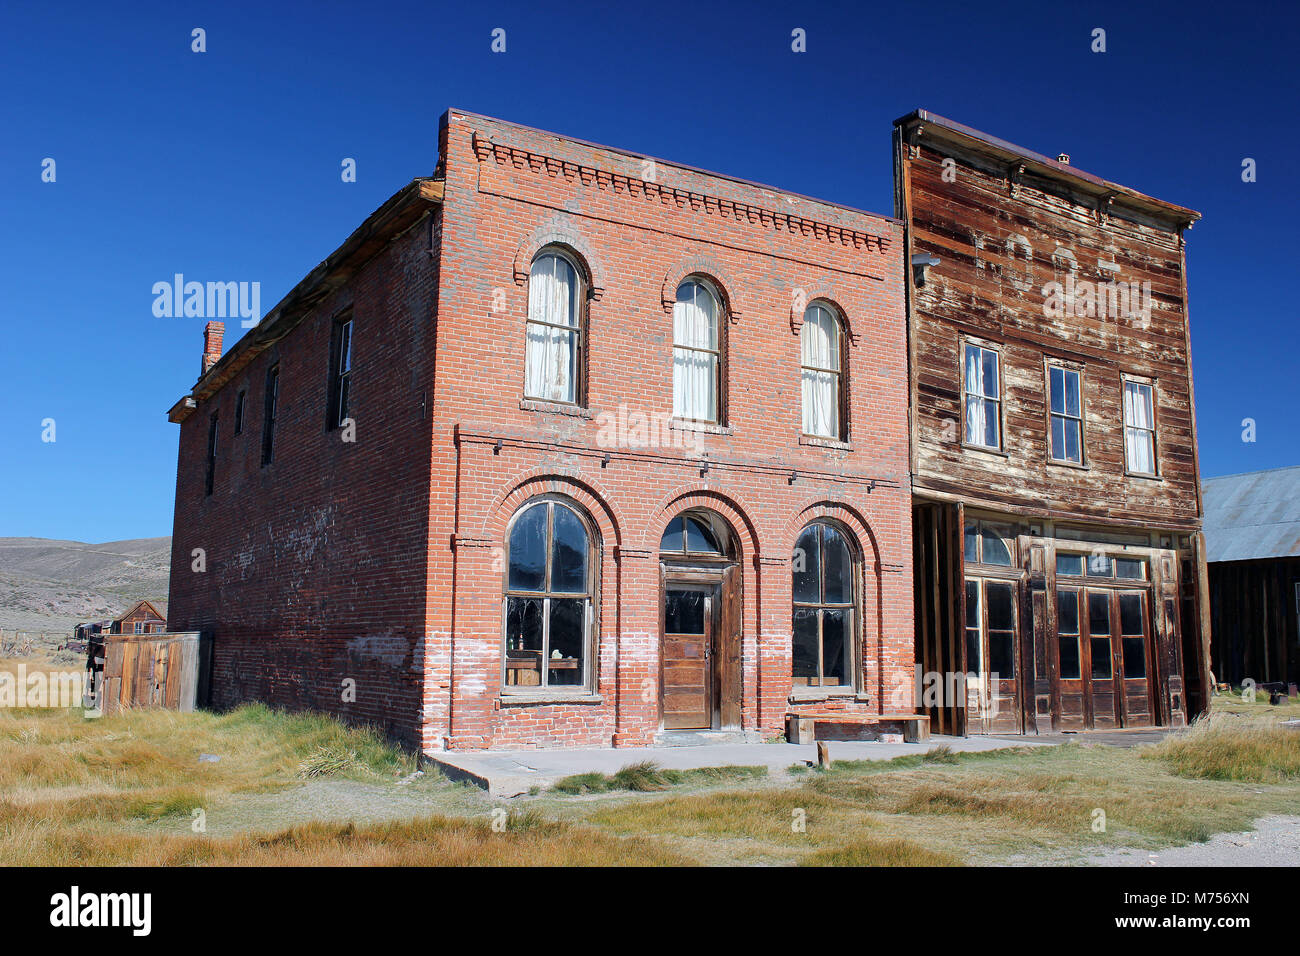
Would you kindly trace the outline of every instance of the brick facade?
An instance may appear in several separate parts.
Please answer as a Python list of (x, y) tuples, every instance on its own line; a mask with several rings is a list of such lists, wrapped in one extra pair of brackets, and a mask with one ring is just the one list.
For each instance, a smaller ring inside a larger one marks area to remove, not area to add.
[[(691, 508), (709, 511), (730, 531), (739, 607), (739, 729), (758, 737), (780, 733), (787, 713), (833, 709), (872, 715), (912, 711), (913, 625), (902, 231), (898, 221), (453, 110), (444, 116), (436, 197), (426, 185), (357, 232), (353, 252), (317, 272), (341, 276), (318, 292), (301, 287), (206, 374), (174, 419), (181, 422), (170, 611), (173, 628), (214, 634), (214, 704), (251, 700), (329, 711), (426, 749), (646, 745), (660, 732), (661, 536), (670, 519)], [(503, 561), (511, 518), (538, 495), (557, 495), (589, 520), (595, 571), (593, 683), (570, 697), (503, 694)], [(791, 699), (791, 554), (803, 526), (827, 517), (853, 537), (858, 555), (858, 671), (852, 693), (805, 701)], [(585, 394), (575, 406), (523, 399), (529, 268), (539, 249), (565, 249), (584, 275)], [(673, 300), (686, 276), (705, 276), (724, 302), (722, 423), (706, 426), (667, 420), (673, 406)], [(845, 372), (847, 441), (813, 440), (801, 435), (800, 330), (805, 302), (831, 303), (847, 328)], [(327, 426), (327, 390), (334, 319), (350, 309), (353, 320), (352, 441)], [(260, 461), (267, 372), (278, 362), (280, 388), (273, 461)], [(208, 438), (212, 414), (219, 416), (214, 493), (204, 494)], [(246, 392), (243, 434), (230, 435), (239, 391)]]

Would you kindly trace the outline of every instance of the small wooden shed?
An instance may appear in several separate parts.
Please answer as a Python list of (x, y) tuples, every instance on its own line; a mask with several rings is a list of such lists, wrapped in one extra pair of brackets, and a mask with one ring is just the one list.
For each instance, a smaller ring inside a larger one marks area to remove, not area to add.
[(211, 667), (211, 639), (200, 632), (137, 633), (102, 633), (92, 637), (88, 654), (88, 705), (106, 715), (134, 707), (160, 707), (188, 712), (207, 704)]

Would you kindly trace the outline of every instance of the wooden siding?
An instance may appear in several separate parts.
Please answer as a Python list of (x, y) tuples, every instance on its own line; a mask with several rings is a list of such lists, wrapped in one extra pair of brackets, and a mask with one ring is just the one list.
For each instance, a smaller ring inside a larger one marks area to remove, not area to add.
[[(1196, 530), (1200, 514), (1181, 234), (1137, 212), (1099, 211), (1088, 198), (1064, 195), (1060, 184), (1023, 175), (1016, 183), (1016, 170), (941, 139), (928, 126), (915, 145), (898, 136), (898, 193), (909, 236), (909, 256), (927, 252), (942, 261), (926, 269), (922, 285), (909, 276), (913, 484), (917, 494), (1020, 511), (1025, 514), (1177, 530)], [(962, 341), (967, 335), (1001, 350), (1003, 447), (1000, 453), (962, 447)], [(1046, 357), (1073, 363), (1082, 370), (1084, 467), (1049, 463)], [(1067, 281), (1072, 261), (1074, 281), (1150, 283), (1149, 319), (1137, 310), (1125, 315), (1049, 317), (1045, 310), (1047, 283)], [(1122, 418), (1123, 375), (1154, 379), (1158, 479), (1126, 475)]]
[(1260, 683), (1283, 682), (1300, 683), (1300, 589), (1300, 556), (1260, 560), (1210, 563), (1209, 568), (1210, 601), (1213, 629), (1212, 656), (1215, 680), (1237, 684), (1248, 678)]

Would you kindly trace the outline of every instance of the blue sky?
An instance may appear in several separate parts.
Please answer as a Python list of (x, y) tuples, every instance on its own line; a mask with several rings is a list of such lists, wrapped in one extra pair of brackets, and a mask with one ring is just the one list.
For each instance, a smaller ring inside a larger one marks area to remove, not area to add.
[[(197, 378), (203, 320), (153, 316), (151, 287), (178, 272), (199, 280), (259, 281), (266, 312), (385, 198), (436, 163), (438, 117), (450, 105), (891, 214), (891, 121), (920, 106), (1042, 153), (1068, 152), (1077, 167), (1204, 213), (1187, 238), (1200, 454), (1204, 477), (1300, 463), (1295, 296), (1300, 29), (1296, 8), (1198, 3), (781, 3), (652, 3), (5, 4), (0, 17), (0, 278), (0, 403), (0, 533), (97, 541), (170, 534), (178, 432), (164, 414)], [(357, 159), (357, 183), (340, 181), (342, 158)], [(190, 52), (193, 28), (206, 30), (207, 53)], [(794, 28), (806, 29), (807, 53), (790, 52)], [(1107, 52), (1089, 50), (1095, 27), (1106, 29)], [(1257, 160), (1258, 181), (1240, 179), (1244, 157)], [(491, 53), (491, 32), (506, 30), (506, 53)], [(1257, 442), (1242, 442), (1242, 419), (1257, 421)], [(40, 181), (45, 157), (56, 161), (56, 182)], [(41, 441), (46, 418), (55, 419), (55, 442)], [(241, 333), (229, 323), (227, 346)]]

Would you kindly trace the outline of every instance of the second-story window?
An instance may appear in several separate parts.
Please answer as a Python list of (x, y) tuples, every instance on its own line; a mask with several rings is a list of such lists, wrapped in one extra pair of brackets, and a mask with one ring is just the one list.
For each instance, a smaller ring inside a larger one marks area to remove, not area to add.
[(581, 331), (581, 285), (578, 270), (566, 256), (555, 250), (544, 250), (534, 261), (530, 271), (526, 346), (525, 397), (568, 403), (579, 402), (582, 340)]
[(815, 303), (806, 308), (801, 334), (801, 375), (803, 418), (802, 430), (805, 435), (837, 439), (842, 437), (841, 400), (841, 331), (838, 316), (825, 305)]
[(215, 470), (218, 436), (218, 414), (214, 412), (210, 417), (207, 451), (205, 482), (205, 495), (212, 495), (214, 488)]
[(1000, 365), (998, 351), (967, 342), (965, 349), (964, 378), (965, 408), (965, 444), (997, 450), (1001, 449), (1000, 420)]
[(1153, 393), (1153, 387), (1149, 384), (1124, 380), (1123, 402), (1126, 466), (1130, 473), (1156, 475), (1156, 444)]
[(701, 279), (689, 278), (678, 287), (673, 313), (673, 416), (681, 419), (712, 423), (718, 421), (721, 366), (721, 351), (719, 345), (719, 329), (722, 310), (719, 298), (710, 286)]
[(329, 411), (327, 427), (332, 429), (340, 426), (350, 416), (350, 382), (352, 367), (352, 341), (353, 323), (350, 313), (334, 323), (331, 345), (331, 364), (329, 384), (328, 407)]
[(274, 432), (278, 411), (278, 384), (279, 372), (277, 363), (268, 370), (265, 389), (264, 408), (264, 421), (262, 441), (262, 465), (272, 463), (274, 448)]
[(242, 433), (244, 420), (246, 394), (246, 390), (240, 390), (237, 395), (235, 406), (233, 434), (238, 435)]
[(1049, 364), (1050, 456), (1053, 461), (1083, 464), (1081, 399), (1080, 390), (1080, 374), (1077, 370)]

